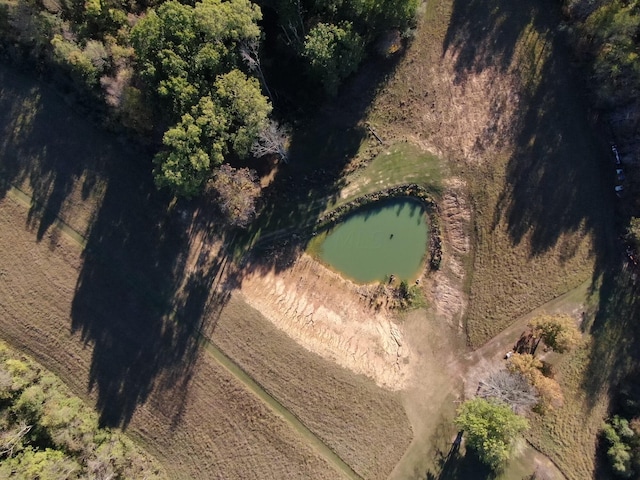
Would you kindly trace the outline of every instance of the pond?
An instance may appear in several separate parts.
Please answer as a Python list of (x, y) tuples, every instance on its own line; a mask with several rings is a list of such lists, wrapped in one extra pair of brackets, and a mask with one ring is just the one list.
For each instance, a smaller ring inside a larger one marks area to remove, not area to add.
[(419, 202), (409, 199), (395, 199), (374, 204), (349, 216), (327, 233), (326, 237), (317, 250), (319, 257), (331, 267), (359, 283), (366, 283), (383, 280), (392, 274), (402, 280), (410, 280), (418, 274), (427, 249), (428, 225), (424, 206)]

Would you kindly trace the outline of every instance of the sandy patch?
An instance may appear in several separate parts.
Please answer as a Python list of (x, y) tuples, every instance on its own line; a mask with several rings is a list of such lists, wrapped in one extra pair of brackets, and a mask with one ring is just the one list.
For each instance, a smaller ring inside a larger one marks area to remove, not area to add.
[(258, 310), (302, 346), (356, 373), (370, 377), (380, 386), (393, 390), (403, 389), (408, 377), (408, 363), (411, 353), (405, 342), (402, 327), (384, 310), (377, 311), (368, 305), (374, 287), (358, 286), (334, 273), (304, 253), (287, 271), (276, 274), (272, 271), (266, 274), (250, 273), (244, 276), (240, 291), (247, 303)]

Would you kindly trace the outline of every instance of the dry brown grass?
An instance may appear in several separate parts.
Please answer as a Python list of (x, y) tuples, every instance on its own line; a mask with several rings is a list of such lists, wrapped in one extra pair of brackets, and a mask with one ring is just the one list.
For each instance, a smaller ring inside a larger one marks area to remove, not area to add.
[[(19, 185), (22, 193), (3, 183), (0, 211), (0, 332), (11, 344), (30, 353), (58, 375), (78, 394), (96, 404), (106, 424), (127, 425), (127, 431), (160, 459), (174, 478), (336, 478), (341, 476), (273, 406), (264, 403), (209, 354), (198, 350), (195, 338), (201, 317), (216, 324), (214, 339), (229, 349), (235, 359), (330, 447), (366, 478), (385, 478), (403, 452), (412, 435), (399, 397), (307, 352), (269, 325), (267, 320), (235, 298), (228, 307), (206, 316), (208, 301), (220, 257), (202, 267), (199, 243), (203, 232), (194, 224), (189, 207), (179, 206), (173, 214), (165, 211), (166, 200), (150, 188), (143, 160), (134, 165), (132, 152), (112, 145), (113, 140), (74, 115), (54, 93), (2, 69), (0, 99), (5, 115), (0, 116), (0, 128), (7, 134), (0, 148), (0, 165), (7, 181)], [(56, 141), (69, 131), (76, 131), (89, 147), (71, 147), (67, 141)]]
[(262, 386), (281, 402), (365, 479), (386, 478), (404, 452), (411, 438), (411, 430), (402, 406), (400, 394), (387, 391), (377, 387), (373, 381), (363, 376), (358, 376), (316, 355), (311, 354), (291, 340), (285, 333), (277, 329), (259, 313), (234, 296), (217, 322), (211, 338)]
[(557, 378), (563, 390), (564, 400), (562, 407), (552, 410), (531, 422), (532, 428), (528, 436), (535, 447), (548, 456), (556, 463), (568, 479), (578, 480), (592, 477), (595, 469), (596, 439), (607, 412), (609, 398), (606, 392), (602, 392), (594, 398), (590, 398), (584, 390), (583, 380), (588, 367), (591, 345), (586, 345), (574, 351), (561, 356), (556, 363)]
[[(171, 372), (163, 372), (144, 403), (140, 404), (133, 415), (127, 431), (160, 460), (173, 478), (216, 477), (222, 475), (226, 478), (336, 478), (340, 475), (301, 439), (285, 422), (244, 389), (231, 375), (206, 354), (200, 354), (188, 377), (171, 382)], [(70, 327), (69, 313), (81, 262), (79, 247), (62, 234), (52, 249), (47, 242), (37, 242), (33, 233), (24, 229), (26, 210), (8, 197), (0, 203), (0, 262), (2, 266), (0, 282), (0, 329), (2, 337), (21, 350), (27, 352), (60, 376), (73, 391), (91, 402), (95, 401), (100, 392), (89, 389), (94, 344), (83, 341), (79, 333), (74, 333)]]
[(611, 238), (611, 194), (603, 198), (601, 180), (606, 165), (601, 159), (607, 154), (600, 140), (591, 136), (587, 109), (569, 69), (570, 59), (556, 32), (558, 18), (552, 5), (532, 4), (530, 10), (499, 0), (479, 2), (429, 2), (412, 45), (371, 109), (371, 120), (379, 131), (396, 138), (409, 139), (449, 160), (455, 172), (465, 176), (473, 197), (476, 246), (469, 287), (471, 300), (466, 320), (470, 345), (479, 346), (520, 316), (588, 279)]
[[(463, 176), (470, 188), (473, 205), (474, 260), (468, 266), (469, 307), (466, 317), (467, 340), (474, 348), (482, 345), (522, 315), (601, 274), (608, 263), (608, 255), (614, 243), (614, 207), (609, 183), (610, 167), (606, 146), (594, 133), (579, 79), (571, 69), (572, 63), (557, 29), (559, 14), (554, 2), (515, 3), (498, 0), (474, 1), (429, 1), (414, 42), (371, 108), (371, 122), (385, 138), (409, 139), (450, 162), (452, 172)], [(589, 478), (594, 471), (596, 433), (605, 414), (608, 400), (605, 389), (589, 391), (584, 380), (597, 371), (598, 357), (604, 371), (615, 367), (601, 361), (612, 355), (587, 347), (561, 360), (558, 369), (566, 400), (565, 406), (536, 423), (531, 437), (537, 447), (552, 458), (569, 478)]]

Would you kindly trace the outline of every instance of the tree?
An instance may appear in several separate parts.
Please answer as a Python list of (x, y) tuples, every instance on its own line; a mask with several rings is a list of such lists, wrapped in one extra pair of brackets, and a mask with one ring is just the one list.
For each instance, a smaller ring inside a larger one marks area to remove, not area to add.
[(494, 399), (499, 402), (510, 406), (515, 413), (524, 413), (538, 403), (538, 395), (536, 391), (523, 375), (515, 371), (501, 370), (492, 374), (487, 378), (481, 381), (478, 394), (479, 397), (487, 399)]
[(634, 475), (632, 450), (632, 446), (637, 445), (639, 440), (636, 436), (635, 432), (631, 429), (627, 420), (616, 415), (610, 422), (606, 422), (603, 426), (602, 433), (608, 445), (607, 455), (614, 471), (620, 476), (624, 478), (630, 478)]
[(640, 249), (640, 218), (632, 217), (630, 220), (629, 225), (627, 231), (627, 239), (632, 243), (636, 250)]
[(213, 96), (203, 96), (191, 112), (183, 115), (180, 122), (165, 133), (163, 139), (165, 150), (155, 157), (155, 179), (157, 187), (167, 187), (180, 196), (191, 197), (199, 194), (208, 179), (213, 175), (215, 168), (223, 162), (225, 154), (232, 153), (239, 157), (246, 156), (259, 133), (265, 128), (271, 107), (266, 98), (261, 94), (258, 82), (255, 78), (249, 78), (237, 69), (219, 76), (215, 83)]
[(509, 371), (519, 373), (536, 389), (540, 397), (540, 401), (538, 405), (540, 412), (559, 407), (563, 401), (563, 395), (559, 384), (552, 378), (545, 377), (540, 369), (543, 367), (542, 362), (530, 354), (522, 354), (514, 353), (509, 359), (507, 366)]
[(221, 110), (225, 114), (228, 127), (228, 137), (229, 147), (238, 157), (244, 157), (249, 154), (252, 146), (258, 135), (268, 126), (268, 117), (271, 112), (272, 108), (266, 97), (262, 95), (257, 79), (248, 77), (239, 70), (235, 69), (227, 73), (219, 76), (215, 83), (215, 98)]
[(322, 83), (327, 94), (335, 95), (342, 80), (352, 73), (356, 71), (363, 57), (364, 51), (364, 42), (361, 36), (353, 30), (351, 22), (344, 22), (338, 25), (319, 23), (313, 28), (305, 38), (303, 54), (308, 62), (311, 75)]
[(288, 163), (288, 147), (289, 139), (286, 130), (272, 119), (263, 130), (259, 134), (251, 149), (251, 153), (257, 158), (269, 155), (278, 155), (279, 158), (286, 163)]
[(245, 228), (255, 216), (256, 208), (256, 201), (261, 191), (255, 171), (246, 168), (236, 169), (227, 164), (223, 164), (217, 171), (214, 178), (210, 183), (210, 187), (216, 194), (220, 208), (231, 225)]
[(497, 469), (508, 460), (511, 454), (513, 443), (517, 436), (530, 427), (526, 419), (514, 413), (509, 406), (494, 401), (481, 398), (474, 398), (463, 403), (459, 408), (455, 423), (459, 428), (463, 429), (467, 438), (467, 445), (476, 452), (481, 460), (492, 468)]
[(259, 8), (248, 0), (204, 0), (193, 7), (170, 0), (151, 10), (132, 28), (131, 41), (137, 57), (138, 71), (149, 87), (172, 105), (174, 115), (182, 115), (203, 96), (211, 95), (211, 87), (216, 77), (231, 70), (239, 60), (237, 48), (240, 43), (253, 41), (259, 38), (261, 32), (256, 22), (262, 18)]
[(543, 315), (534, 319), (529, 325), (538, 341), (543, 340), (547, 346), (560, 353), (563, 353), (572, 349), (580, 343), (581, 339), (581, 334), (577, 327), (573, 318), (568, 315), (559, 315), (553, 316), (547, 315)]
[(259, 43), (257, 39), (251, 39), (241, 42), (239, 50), (240, 56), (251, 72), (256, 72), (270, 100), (273, 102), (273, 97), (269, 89), (263, 72), (259, 54)]
[(183, 115), (181, 121), (164, 134), (163, 140), (166, 150), (157, 154), (154, 160), (156, 165), (154, 176), (157, 187), (168, 187), (175, 193), (182, 196), (189, 197), (199, 194), (204, 184), (211, 174), (214, 167), (222, 163), (226, 147), (227, 130), (228, 126), (226, 117), (210, 97), (203, 97), (190, 113)]

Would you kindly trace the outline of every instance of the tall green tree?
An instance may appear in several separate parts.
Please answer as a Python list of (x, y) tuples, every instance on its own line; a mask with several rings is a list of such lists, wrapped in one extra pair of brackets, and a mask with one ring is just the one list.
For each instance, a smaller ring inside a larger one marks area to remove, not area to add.
[(204, 0), (193, 7), (170, 0), (151, 10), (132, 28), (131, 41), (135, 51), (139, 73), (151, 90), (164, 99), (173, 107), (174, 115), (182, 115), (203, 96), (210, 94), (211, 87), (217, 76), (233, 69), (239, 62), (238, 44), (242, 42), (255, 41), (261, 36), (257, 23), (262, 17), (259, 8), (248, 0)]
[(364, 42), (361, 36), (353, 30), (352, 23), (344, 22), (338, 25), (319, 23), (306, 36), (304, 46), (304, 55), (308, 62), (311, 76), (319, 80), (328, 95), (335, 95), (341, 81), (351, 74), (356, 71), (363, 57), (364, 51)]
[(165, 150), (159, 153), (155, 159), (156, 166), (154, 175), (156, 183), (159, 187), (168, 187), (175, 193), (181, 196), (191, 197), (199, 194), (205, 182), (212, 173), (213, 168), (221, 164), (227, 149), (228, 128), (229, 124), (227, 116), (209, 95), (200, 99), (199, 104), (192, 108), (191, 112), (183, 115), (179, 123), (165, 132), (163, 139)]
[(467, 440), (467, 445), (476, 452), (481, 460), (493, 469), (497, 469), (510, 458), (514, 441), (516, 437), (530, 427), (526, 419), (514, 413), (510, 406), (481, 398), (475, 398), (465, 402), (460, 407), (454, 423), (463, 430)]
[(222, 111), (225, 115), (228, 123), (228, 137), (230, 150), (240, 157), (244, 157), (250, 153), (251, 147), (261, 131), (266, 128), (272, 108), (266, 97), (261, 92), (260, 85), (257, 79), (248, 77), (241, 71), (235, 69), (218, 77), (215, 83), (215, 98)]
[(212, 95), (203, 97), (188, 113), (184, 114), (179, 122), (165, 133), (163, 139), (164, 150), (155, 157), (155, 182), (160, 187), (167, 187), (180, 196), (191, 197), (200, 194), (207, 180), (213, 176), (215, 168), (221, 164), (228, 153), (238, 157), (243, 157), (249, 154), (251, 147), (260, 133), (267, 125), (271, 106), (265, 97), (261, 94), (259, 82), (254, 78), (250, 78), (238, 70), (233, 71), (219, 76), (215, 83)]

